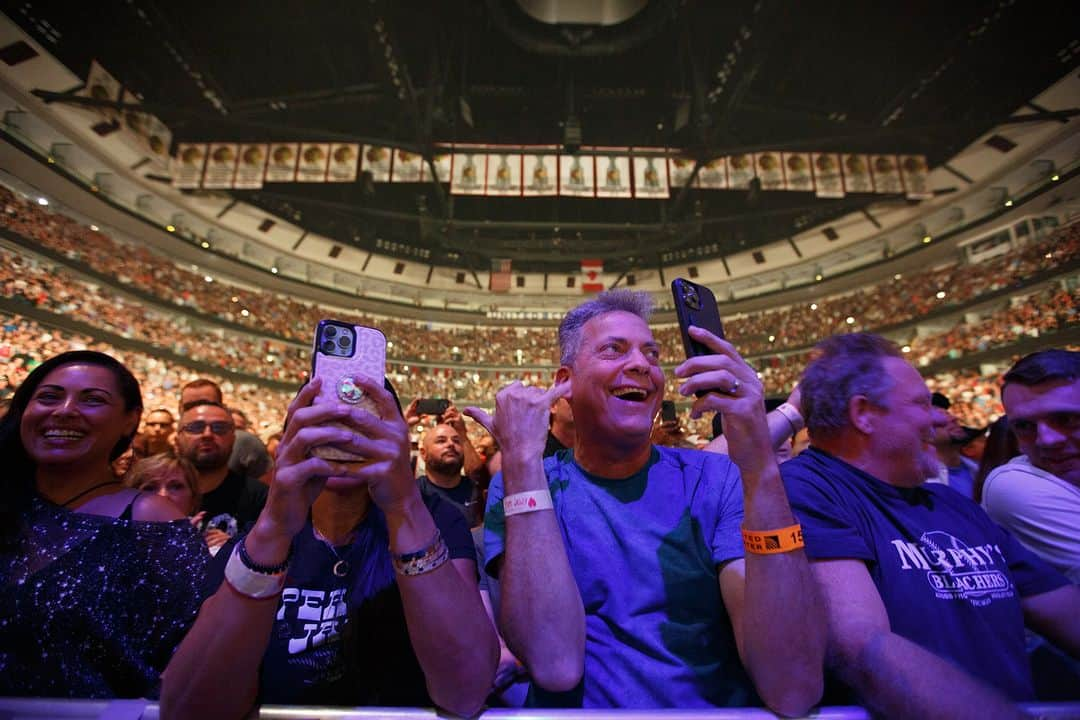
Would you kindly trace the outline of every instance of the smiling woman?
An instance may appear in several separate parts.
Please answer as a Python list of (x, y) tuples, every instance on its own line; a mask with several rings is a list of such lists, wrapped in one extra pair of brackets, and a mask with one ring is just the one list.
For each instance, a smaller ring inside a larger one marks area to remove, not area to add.
[(207, 555), (199, 535), (187, 521), (153, 523), (182, 517), (166, 499), (121, 486), (109, 464), (128, 449), (142, 412), (141, 389), (132, 374), (114, 358), (97, 352), (79, 351), (60, 354), (35, 369), (13, 396), (9, 411), (0, 421), (0, 454), (7, 471), (0, 487), (0, 679), (0, 694), (83, 697), (152, 696), (161, 670), (197, 612)]

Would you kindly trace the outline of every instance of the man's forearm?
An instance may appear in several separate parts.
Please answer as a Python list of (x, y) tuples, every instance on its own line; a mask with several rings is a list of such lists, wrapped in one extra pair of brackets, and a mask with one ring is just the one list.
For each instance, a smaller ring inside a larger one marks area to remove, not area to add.
[[(569, 563), (554, 512), (549, 509), (509, 516), (506, 520), (506, 540), (501, 572), (502, 600), (500, 615), (500, 628), (509, 647), (526, 666), (535, 682), (546, 689), (556, 691), (572, 689), (583, 673), (585, 626), (583, 605)], [(548, 488), (539, 457), (530, 463), (506, 457), (504, 463), (504, 479), (507, 495)]]
[[(745, 585), (743, 613), (744, 660), (764, 701), (777, 713), (800, 715), (821, 698), (826, 624), (822, 603), (804, 551), (799, 550), (768, 555), (747, 552), (745, 558)], [(771, 464), (755, 478), (744, 478), (744, 527), (750, 530), (767, 530), (787, 527), (796, 523), (775, 466)]]
[(878, 635), (864, 644), (857, 657), (845, 658), (830, 653), (829, 666), (858, 693), (863, 703), (885, 717), (896, 718), (918, 717), (930, 720), (985, 720), (989, 718), (1024, 718), (1024, 714), (1004, 696), (943, 659), (901, 636), (887, 632)]

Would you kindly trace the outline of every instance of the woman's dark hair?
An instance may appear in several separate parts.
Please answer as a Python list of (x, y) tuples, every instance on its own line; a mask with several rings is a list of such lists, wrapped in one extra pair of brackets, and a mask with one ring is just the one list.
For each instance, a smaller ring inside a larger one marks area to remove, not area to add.
[[(121, 363), (111, 356), (95, 351), (82, 350), (61, 353), (43, 362), (32, 371), (14, 393), (9, 408), (0, 420), (0, 458), (3, 458), (7, 480), (0, 490), (0, 533), (12, 532), (19, 524), (17, 517), (27, 506), (35, 491), (34, 478), (35, 466), (22, 444), (20, 430), (23, 415), (39, 385), (53, 371), (63, 366), (75, 364), (95, 365), (111, 372), (115, 379), (126, 411), (141, 410), (143, 406), (139, 383), (132, 373)], [(125, 452), (131, 443), (134, 433), (121, 438), (110, 453), (109, 460), (114, 460)]]
[(1007, 416), (1002, 416), (990, 425), (980, 464), (975, 477), (973, 493), (975, 502), (981, 504), (983, 487), (987, 476), (994, 469), (1020, 454), (1017, 442), (1009, 427)]

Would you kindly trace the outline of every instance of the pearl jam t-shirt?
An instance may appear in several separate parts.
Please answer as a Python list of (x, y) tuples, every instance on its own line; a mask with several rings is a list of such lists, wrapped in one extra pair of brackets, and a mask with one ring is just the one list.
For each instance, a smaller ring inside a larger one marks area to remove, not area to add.
[[(351, 545), (330, 549), (325, 542), (315, 536), (310, 521), (294, 540), (293, 555), (260, 673), (259, 703), (283, 704), (371, 706), (431, 706), (424, 677), (411, 645), (389, 551), (389, 539), (384, 515), (372, 504)], [(476, 559), (472, 537), (459, 509), (435, 495), (423, 498), (453, 558)], [(218, 586), (224, 577), (224, 566), (231, 553), (231, 543), (216, 555), (211, 574)], [(343, 578), (334, 574), (334, 566), (341, 560), (349, 566)]]
[(864, 561), (886, 608), (892, 631), (949, 660), (1017, 701), (1034, 699), (1026, 646), (1020, 599), (1064, 587), (1069, 581), (1023, 547), (976, 504), (945, 485), (925, 483), (912, 489), (892, 486), (819, 449), (811, 448), (780, 467), (790, 501), (802, 524), (808, 556), (813, 560), (848, 558)]

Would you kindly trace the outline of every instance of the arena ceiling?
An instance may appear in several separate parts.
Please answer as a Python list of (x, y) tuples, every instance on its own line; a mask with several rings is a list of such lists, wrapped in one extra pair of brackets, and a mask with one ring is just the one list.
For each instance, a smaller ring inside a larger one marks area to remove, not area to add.
[[(616, 0), (585, 2), (549, 0), (287, 0), (219, 3), (118, 0), (79, 2), (3, 2), (3, 10), (81, 78), (95, 58), (172, 128), (175, 141), (238, 141), (382, 139), (428, 151), (435, 142), (577, 144), (566, 128), (579, 125), (583, 145), (679, 147), (700, 158), (764, 148), (924, 154), (935, 168), (1075, 67), (1080, 56), (1071, 2), (962, 1), (893, 3), (836, 2), (792, 3), (779, 0)], [(327, 236), (371, 248), (378, 236), (430, 248), (435, 264), (485, 268), (491, 258), (513, 258), (517, 271), (565, 271), (584, 257), (603, 257), (610, 272), (655, 264), (660, 252), (717, 242), (721, 254), (749, 249), (877, 203), (908, 200), (861, 195), (826, 201), (805, 193), (673, 190), (670, 200), (539, 198), (518, 199), (448, 196), (445, 186), (371, 183), (272, 186), (259, 191), (232, 191), (237, 197)]]

